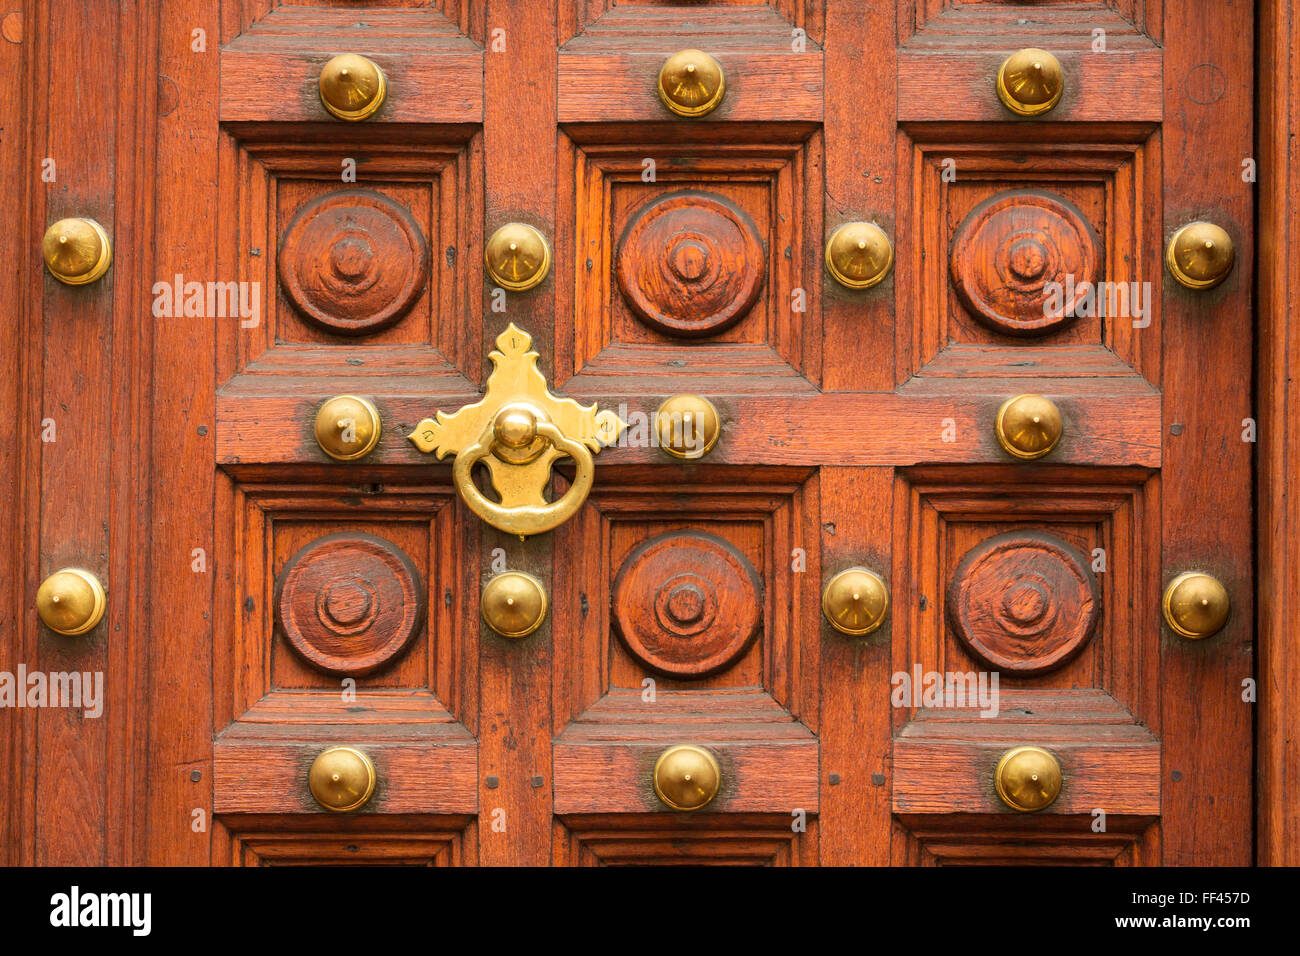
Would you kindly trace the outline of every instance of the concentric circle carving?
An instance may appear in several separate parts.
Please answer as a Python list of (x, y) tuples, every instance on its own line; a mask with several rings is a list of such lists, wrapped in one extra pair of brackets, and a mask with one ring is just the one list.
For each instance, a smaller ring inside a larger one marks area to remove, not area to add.
[(758, 634), (762, 613), (762, 583), (750, 561), (729, 542), (705, 532), (683, 531), (661, 535), (643, 543), (627, 555), (615, 579), (612, 597), (613, 625), (629, 652), (646, 667), (670, 676), (687, 679), (703, 677), (731, 666), (743, 655)]
[(381, 667), (398, 655), (418, 632), (425, 619), (425, 595), (419, 573), (405, 553), (393, 543), (376, 536), (359, 533), (342, 533), (319, 538), (300, 549), (289, 559), (277, 579), (274, 602), (277, 626), (290, 644), (308, 663), (325, 672), (347, 675), (363, 675)]
[(1012, 335), (1039, 335), (1058, 330), (1073, 322), (1090, 286), (1100, 280), (1103, 252), (1095, 230), (1081, 212), (1062, 197), (1039, 190), (1015, 190), (998, 194), (974, 207), (955, 231), (951, 247), (950, 272), (956, 293), (975, 318), (994, 331)]
[(666, 194), (644, 205), (632, 216), (623, 233), (616, 256), (615, 277), (625, 301), (642, 322), (660, 332), (679, 337), (699, 337), (717, 334), (739, 321), (756, 303), (766, 274), (766, 255), (763, 241), (748, 214), (722, 196), (689, 190)]
[(1046, 532), (1014, 532), (993, 536), (968, 551), (956, 567), (947, 592), (947, 616), (955, 634), (971, 654), (993, 669), (1029, 675), (1047, 672), (1065, 664), (1082, 650), (1096, 629), (1101, 607), (1099, 587), (1082, 554), (1066, 542)]
[(396, 323), (411, 310), (426, 286), (430, 258), (423, 232), (405, 207), (372, 189), (334, 190), (299, 208), (283, 234), (278, 256), (279, 280), (286, 298), (305, 319), (335, 334), (368, 335)]

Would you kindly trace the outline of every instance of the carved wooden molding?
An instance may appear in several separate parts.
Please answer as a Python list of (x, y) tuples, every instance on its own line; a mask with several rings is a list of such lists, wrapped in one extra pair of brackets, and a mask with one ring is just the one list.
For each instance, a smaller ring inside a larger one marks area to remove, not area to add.
[(688, 679), (702, 677), (724, 669), (739, 659), (758, 635), (762, 618), (763, 584), (749, 560), (729, 542), (705, 532), (674, 532), (651, 538), (627, 556), (614, 582), (612, 598), (613, 623), (629, 652), (648, 668), (671, 676)]
[(406, 554), (397, 546), (377, 536), (358, 533), (341, 533), (318, 538), (302, 548), (287, 562), (276, 583), (274, 603), (277, 626), (292, 647), (311, 665), (331, 673), (359, 676), (375, 670), (394, 659), (419, 631), (425, 617), (425, 594), (420, 575)]
[(993, 536), (969, 550), (956, 567), (949, 585), (946, 610), (953, 631), (972, 655), (996, 670), (1028, 675), (1045, 673), (1064, 665), (1081, 651), (1095, 632), (1101, 609), (1100, 589), (1082, 554), (1060, 538), (1044, 532), (1013, 532)]
[(1102, 277), (1103, 246), (1091, 224), (1075, 206), (1058, 195), (1029, 189), (1002, 192), (975, 206), (956, 230), (951, 246), (950, 275), (959, 298), (977, 320), (994, 331), (1011, 335), (1042, 335), (1073, 323), (1090, 287)]
[(646, 325), (666, 334), (687, 337), (709, 336), (723, 331), (744, 317), (757, 301), (767, 270), (765, 245), (752, 220), (743, 210), (722, 196), (685, 189), (656, 198), (639, 209), (629, 220), (620, 241), (614, 266), (617, 283), (630, 308)]
[(349, 189), (329, 192), (299, 208), (284, 232), (277, 259), (281, 289), (288, 300), (304, 318), (327, 331), (352, 336), (375, 333), (397, 322), (410, 311), (428, 284), (429, 254), (425, 236), (406, 208), (375, 190)]

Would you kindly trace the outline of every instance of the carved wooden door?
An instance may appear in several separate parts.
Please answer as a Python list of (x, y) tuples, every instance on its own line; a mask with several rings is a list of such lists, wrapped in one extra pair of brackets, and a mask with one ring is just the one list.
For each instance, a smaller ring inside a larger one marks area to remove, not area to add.
[(139, 164), (133, 223), (102, 213), (118, 243), (116, 316), (153, 316), (138, 474), (149, 488), (147, 563), (114, 566), (109, 617), (148, 693), (132, 695), (124, 740), (140, 773), (104, 775), (137, 816), (111, 859), (220, 864), (406, 862), (435, 864), (945, 864), (970, 862), (1245, 863), (1251, 859), (1251, 4), (850, 0), (613, 3), (612, 0), (187, 0), (162, 5), (141, 35), (156, 45), (157, 92), (134, 105), (157, 149)]

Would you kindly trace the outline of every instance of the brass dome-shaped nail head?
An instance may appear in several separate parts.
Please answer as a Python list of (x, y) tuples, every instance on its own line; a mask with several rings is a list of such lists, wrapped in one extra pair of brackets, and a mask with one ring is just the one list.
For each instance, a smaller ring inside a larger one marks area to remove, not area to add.
[(522, 638), (534, 633), (544, 621), (549, 605), (547, 593), (542, 582), (528, 573), (519, 571), (508, 571), (496, 575), (484, 586), (481, 596), (480, 607), (482, 618), (493, 631), (507, 638)]
[(1219, 632), (1226, 623), (1230, 610), (1230, 600), (1227, 590), (1217, 578), (1201, 572), (1185, 572), (1175, 577), (1166, 588), (1162, 600), (1162, 614), (1170, 629), (1184, 638), (1195, 639), (1207, 638)]
[(1211, 288), (1224, 280), (1231, 271), (1235, 260), (1235, 252), (1231, 238), (1224, 229), (1212, 223), (1201, 221), (1183, 225), (1171, 238), (1166, 251), (1166, 266), (1176, 281), (1187, 288), (1198, 290)]
[(318, 85), (321, 102), (330, 114), (343, 120), (360, 121), (369, 118), (382, 106), (386, 95), (386, 75), (377, 64), (365, 57), (355, 54), (341, 54), (330, 59), (321, 70)]
[(823, 614), (831, 625), (842, 633), (853, 636), (862, 636), (877, 630), (884, 621), (889, 603), (888, 589), (883, 577), (867, 568), (855, 567), (838, 572), (825, 586), (822, 601)]
[(1062, 436), (1062, 419), (1058, 407), (1048, 399), (1040, 395), (1022, 394), (1007, 400), (998, 411), (995, 424), (995, 433), (1000, 446), (1010, 454), (1022, 460), (1032, 460), (1043, 457), (1054, 449)]
[(721, 420), (716, 407), (702, 396), (691, 394), (680, 394), (665, 400), (658, 408), (655, 414), (655, 426), (658, 445), (664, 452), (679, 459), (692, 460), (701, 458), (714, 448), (721, 433)]
[(375, 448), (380, 439), (382, 428), (378, 410), (372, 402), (365, 398), (353, 395), (341, 395), (328, 400), (319, 408), (314, 425), (314, 432), (317, 443), (325, 453), (336, 460), (349, 461), (363, 458)]
[(39, 586), (36, 597), (37, 613), (46, 626), (57, 633), (67, 636), (78, 636), (91, 630), (102, 620), (106, 606), (105, 588), (94, 574), (78, 568), (64, 568), (49, 575)]
[(551, 249), (543, 234), (531, 225), (515, 222), (503, 225), (492, 234), (485, 247), (485, 266), (492, 281), (497, 285), (508, 290), (518, 292), (530, 290), (540, 284), (547, 276), (551, 263)]
[(1036, 48), (1025, 48), (1011, 55), (1002, 64), (997, 74), (996, 87), (998, 98), (1010, 110), (1020, 116), (1037, 116), (1052, 110), (1060, 100), (1064, 89), (1064, 79), (1061, 64), (1050, 52)]
[(867, 289), (881, 282), (891, 271), (894, 261), (894, 252), (892, 243), (884, 230), (874, 223), (864, 222), (854, 222), (840, 225), (831, 235), (826, 245), (825, 260), (827, 271), (840, 284), (852, 289)]
[(112, 259), (111, 244), (105, 229), (94, 220), (85, 218), (66, 218), (53, 223), (46, 231), (42, 245), (43, 258), (49, 273), (60, 282), (70, 285), (83, 285), (95, 282), (108, 271)]
[(711, 802), (719, 790), (721, 775), (719, 764), (713, 754), (701, 747), (690, 745), (676, 745), (665, 750), (656, 761), (653, 772), (654, 790), (659, 799), (673, 809), (685, 811), (698, 810)]
[(1057, 799), (1062, 785), (1062, 774), (1060, 764), (1052, 754), (1041, 748), (1033, 746), (1020, 746), (1005, 752), (999, 760), (994, 775), (997, 794), (1006, 805), (1020, 812), (1034, 812), (1046, 809)]
[(675, 114), (687, 117), (699, 117), (711, 112), (722, 101), (726, 88), (724, 72), (718, 61), (708, 54), (696, 49), (685, 49), (669, 57), (661, 67), (657, 81), (658, 95), (666, 107)]
[(372, 760), (360, 749), (344, 746), (335, 746), (322, 751), (313, 761), (309, 774), (309, 788), (316, 801), (325, 809), (337, 812), (353, 811), (365, 805), (373, 794), (376, 783), (376, 772)]

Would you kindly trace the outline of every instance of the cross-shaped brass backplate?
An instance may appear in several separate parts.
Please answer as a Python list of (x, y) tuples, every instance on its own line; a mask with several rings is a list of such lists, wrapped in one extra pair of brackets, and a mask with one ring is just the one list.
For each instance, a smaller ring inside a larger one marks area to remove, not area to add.
[[(449, 414), (439, 410), (434, 419), (423, 419), (407, 437), (424, 453), (435, 453), (440, 460), (451, 454), (457, 456), (453, 474), (459, 492), (474, 512), (497, 528), (524, 536), (552, 529), (573, 514), (585, 499), (593, 477), (592, 455), (617, 441), (627, 425), (615, 413), (552, 395), (538, 366), (539, 353), (531, 350), (532, 337), (512, 323), (496, 340), (498, 348), (488, 355), (495, 367), (488, 379), (483, 399)], [(574, 458), (576, 473), (572, 487), (559, 499), (550, 503), (543, 498), (554, 460), (565, 456)], [(479, 493), (469, 476), (477, 461), (485, 463), (500, 503), (492, 502)]]

